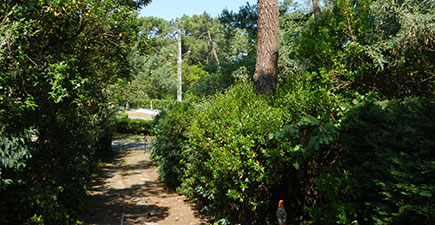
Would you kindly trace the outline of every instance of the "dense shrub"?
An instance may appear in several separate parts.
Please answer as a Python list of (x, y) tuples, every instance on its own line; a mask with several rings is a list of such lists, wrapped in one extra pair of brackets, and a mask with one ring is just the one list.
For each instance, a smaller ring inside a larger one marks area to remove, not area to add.
[(431, 96), (434, 92), (434, 79), (433, 74), (434, 66), (432, 58), (435, 35), (433, 31), (435, 1), (410, 1), (362, 0), (357, 2), (346, 0), (334, 0), (329, 2), (318, 19), (309, 21), (300, 34), (296, 44), (293, 48), (292, 59), (304, 65), (305, 71), (314, 72), (327, 71), (330, 79), (334, 81), (336, 89), (341, 89), (342, 93), (357, 91), (364, 94), (376, 91), (382, 96), (388, 98), (414, 96)]
[(149, 101), (153, 103), (152, 104), (153, 109), (157, 109), (162, 110), (168, 109), (171, 105), (176, 103), (176, 101), (174, 100), (168, 100), (158, 99), (154, 99)]
[(96, 160), (96, 152), (110, 148), (110, 109), (113, 105), (109, 98), (108, 87), (120, 79), (128, 77), (130, 68), (126, 59), (129, 53), (128, 45), (137, 38), (137, 28), (134, 11), (147, 1), (89, 1), (85, 0), (67, 1), (29, 1), (9, 0), (0, 2), (0, 12), (2, 16), (0, 28), (0, 184), (0, 224), (79, 224), (78, 219), (86, 207), (87, 188)]
[[(8, 224), (62, 224), (75, 223), (78, 215), (82, 213), (86, 205), (85, 199), (87, 194), (85, 187), (90, 179), (91, 175), (95, 149), (95, 145), (99, 140), (98, 127), (101, 120), (95, 117), (94, 119), (80, 115), (76, 111), (64, 112), (56, 117), (47, 118), (38, 125), (36, 140), (32, 142), (28, 141), (29, 156), (25, 162), (26, 166), (14, 171), (10, 170), (5, 174), (5, 178), (11, 178), (12, 182), (2, 192), (0, 208)], [(51, 110), (56, 109), (62, 111), (52, 105)]]
[[(0, 124), (0, 154), (1, 158), (0, 163), (0, 190), (3, 190), (14, 181), (7, 175), (11, 175), (12, 171), (18, 171), (26, 166), (26, 159), (31, 158), (30, 153), (29, 146), (25, 144), (30, 141), (31, 136), (34, 131), (30, 130), (24, 130), (24, 132), (17, 134), (7, 129), (6, 124)], [(0, 222), (2, 221), (0, 217)]]
[(153, 131), (156, 137), (153, 141), (152, 156), (158, 163), (158, 168), (160, 173), (161, 179), (171, 187), (175, 188), (175, 187), (179, 186), (181, 177), (183, 174), (184, 164), (183, 160), (185, 156), (183, 152), (185, 143), (188, 138), (186, 132), (187, 128), (191, 123), (196, 112), (192, 104), (185, 101), (183, 102), (174, 104), (169, 107), (168, 110), (164, 110), (160, 115), (156, 117)]
[(340, 159), (330, 171), (326, 171), (318, 181), (321, 201), (314, 208), (312, 212), (317, 224), (348, 224), (355, 220), (360, 224), (434, 224), (435, 206), (434, 194), (435, 190), (435, 115), (435, 103), (433, 99), (415, 98), (401, 102), (395, 101), (376, 102), (368, 101), (358, 105), (345, 114), (340, 130), (340, 142), (341, 146)]
[(364, 103), (345, 112), (368, 94), (376, 91), (379, 99), (391, 99), (418, 96), (433, 96), (433, 47), (433, 1), (401, 1), (397, 2), (365, 0), (361, 1), (334, 0), (326, 3), (320, 18), (312, 19), (303, 11), (283, 15), (281, 22), (280, 72), (278, 90), (271, 96), (257, 96), (249, 83), (239, 82), (234, 86), (234, 79), (249, 80), (253, 67), (247, 61), (233, 70), (204, 74), (190, 90), (191, 95), (206, 96), (217, 95), (207, 100), (198, 109), (176, 107), (167, 111), (159, 122), (160, 132), (157, 136), (154, 157), (158, 159), (165, 180), (175, 186), (181, 185), (179, 190), (199, 203), (203, 212), (209, 212), (223, 223), (261, 224), (274, 223), (277, 199), (285, 199), (290, 225), (304, 222), (320, 224), (400, 224), (433, 224), (433, 182), (434, 178), (433, 155), (429, 150), (433, 148), (433, 102), (419, 99), (404, 102)]
[(151, 132), (153, 120), (136, 120), (130, 119), (128, 118), (128, 114), (125, 113), (118, 116), (117, 119), (115, 127), (116, 127), (116, 132), (121, 133), (137, 134), (142, 135), (149, 135), (153, 132), (152, 131)]
[(213, 210), (218, 218), (228, 216), (235, 221), (248, 223), (255, 221), (266, 214), (262, 211), (268, 209), (272, 187), (280, 182), (283, 169), (283, 151), (270, 142), (268, 136), (272, 132), (277, 131), (283, 124), (281, 111), (272, 107), (264, 97), (255, 94), (251, 83), (246, 82), (238, 84), (225, 94), (221, 94), (204, 106), (188, 129), (189, 143), (185, 150), (186, 158), (182, 189), (184, 194), (204, 205), (205, 210)]
[(269, 134), (269, 139), (275, 142), (284, 151), (287, 158), (285, 162), (288, 169), (282, 173), (284, 178), (282, 182), (275, 188), (274, 193), (279, 193), (278, 197), (286, 202), (286, 207), (289, 217), (288, 223), (301, 223), (306, 218), (306, 209), (310, 207), (317, 199), (316, 192), (313, 181), (319, 174), (322, 168), (335, 160), (337, 144), (336, 141), (338, 118), (341, 113), (337, 106), (342, 105), (344, 100), (339, 96), (333, 94), (333, 87), (330, 82), (312, 77), (318, 74), (307, 73), (301, 77), (295, 76), (290, 80), (280, 83), (279, 87), (273, 97), (273, 105), (282, 111), (284, 117), (285, 125), (276, 132)]
[(146, 99), (136, 98), (138, 99), (131, 100), (129, 103), (129, 107), (132, 108), (143, 108), (150, 109), (152, 104), (152, 109), (164, 110), (168, 108), (168, 107), (176, 102), (175, 100), (167, 99)]
[(320, 119), (324, 121), (334, 120), (339, 111), (337, 106), (340, 105), (343, 100), (340, 95), (334, 95), (334, 88), (332, 84), (328, 79), (323, 79), (328, 75), (322, 74), (322, 78), (319, 78), (317, 73), (307, 73), (301, 76), (293, 75), (289, 74), (287, 78), (280, 83), (276, 92), (273, 96), (273, 103), (274, 107), (279, 108), (283, 111), (285, 117), (285, 121), (289, 123), (295, 123), (305, 116), (312, 116)]
[[(157, 118), (157, 124), (155, 128), (156, 138), (154, 142), (153, 155), (158, 161), (162, 178), (171, 186), (177, 187), (181, 184), (180, 191), (198, 203), (204, 212), (213, 214), (215, 218), (238, 223), (255, 223), (262, 224), (267, 221), (274, 220), (274, 212), (277, 199), (285, 199), (288, 203), (289, 216), (295, 217), (302, 214), (305, 203), (304, 197), (314, 175), (306, 175), (313, 172), (309, 166), (317, 166), (315, 158), (324, 150), (324, 146), (332, 142), (336, 133), (334, 123), (329, 123), (335, 98), (327, 94), (328, 84), (319, 84), (315, 81), (300, 78), (280, 87), (276, 95), (271, 98), (256, 95), (250, 82), (245, 80), (239, 82), (224, 94), (219, 94), (195, 108), (189, 103), (175, 104)], [(307, 101), (297, 101), (306, 97)], [(305, 88), (288, 88), (293, 86)]]

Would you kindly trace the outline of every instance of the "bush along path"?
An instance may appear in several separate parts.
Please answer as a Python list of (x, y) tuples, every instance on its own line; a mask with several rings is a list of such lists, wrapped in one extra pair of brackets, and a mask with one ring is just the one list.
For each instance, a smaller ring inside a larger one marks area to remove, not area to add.
[(193, 208), (182, 195), (168, 189), (160, 180), (155, 163), (150, 159), (150, 155), (147, 151), (150, 143), (128, 142), (117, 141), (112, 144), (116, 155), (110, 160), (102, 164), (100, 174), (94, 181), (89, 189), (89, 209), (83, 219), (85, 224), (117, 225), (121, 224), (155, 224), (162, 225), (169, 224), (174, 225), (178, 224), (189, 225), (204, 224), (203, 220), (199, 218)]

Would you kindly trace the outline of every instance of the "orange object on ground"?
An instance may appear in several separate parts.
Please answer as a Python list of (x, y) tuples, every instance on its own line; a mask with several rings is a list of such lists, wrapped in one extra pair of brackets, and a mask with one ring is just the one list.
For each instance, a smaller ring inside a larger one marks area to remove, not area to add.
[(276, 215), (278, 220), (278, 224), (281, 225), (286, 225), (287, 214), (284, 207), (284, 201), (282, 200), (280, 200), (278, 204), (278, 208), (276, 212)]

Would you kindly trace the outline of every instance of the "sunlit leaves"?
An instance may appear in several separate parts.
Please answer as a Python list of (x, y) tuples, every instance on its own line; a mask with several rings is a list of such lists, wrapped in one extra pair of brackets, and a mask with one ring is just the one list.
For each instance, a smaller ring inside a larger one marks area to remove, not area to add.
[(303, 29), (302, 37), (295, 51), (297, 56), (290, 57), (312, 72), (324, 69), (330, 73), (330, 77), (339, 93), (349, 94), (349, 87), (361, 93), (366, 93), (375, 90), (387, 98), (423, 95), (431, 95), (434, 86), (429, 83), (434, 78), (429, 71), (433, 71), (433, 66), (429, 59), (433, 52), (434, 35), (433, 30), (433, 13), (429, 12), (435, 8), (433, 1), (374, 1), (370, 0), (360, 1), (337, 0), (328, 2), (321, 16), (316, 20), (309, 21), (307, 29)]

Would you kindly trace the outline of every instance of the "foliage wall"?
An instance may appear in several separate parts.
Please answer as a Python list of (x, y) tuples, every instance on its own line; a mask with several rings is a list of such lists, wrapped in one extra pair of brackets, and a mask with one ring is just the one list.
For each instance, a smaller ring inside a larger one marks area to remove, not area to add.
[(0, 220), (2, 224), (63, 224), (76, 223), (78, 217), (85, 207), (86, 186), (91, 174), (95, 151), (103, 151), (110, 147), (111, 105), (108, 99), (107, 87), (119, 78), (128, 76), (130, 70), (126, 59), (131, 49), (129, 45), (137, 36), (134, 10), (145, 1), (90, 1), (86, 0), (72, 1), (19, 1), (11, 0), (0, 3), (0, 134), (0, 161), (1, 190)]
[(344, 0), (336, 0), (329, 3), (318, 20), (312, 20), (307, 24), (307, 28), (303, 30), (292, 57), (301, 60), (306, 71), (314, 72), (332, 81), (339, 92), (343, 93), (349, 90), (360, 93), (377, 92), (383, 98), (392, 98), (412, 96), (431, 96), (434, 92), (434, 74), (433, 59), (435, 38), (433, 16), (435, 5), (433, 1), (381, 1), (366, 0), (357, 2)]
[(334, 223), (348, 224), (355, 220), (359, 224), (434, 224), (434, 203), (433, 196), (435, 185), (434, 181), (435, 175), (435, 145), (434, 138), (435, 118), (433, 113), (435, 109), (435, 102), (427, 98), (413, 98), (405, 101), (390, 101), (374, 102), (369, 99), (355, 106), (345, 114), (340, 129), (340, 160), (333, 166), (328, 168), (317, 181), (319, 185), (319, 202), (312, 211), (317, 224), (330, 224)]
[[(389, 224), (432, 223), (433, 189), (433, 120), (434, 70), (433, 66), (434, 42), (433, 1), (360, 1), (334, 0), (325, 2), (320, 17), (314, 20), (311, 9), (296, 7), (288, 1), (281, 5), (279, 80), (278, 88), (272, 96), (256, 96), (249, 81), (252, 74), (246, 61), (232, 61), (239, 68), (231, 72), (232, 80), (243, 79), (225, 87), (226, 91), (204, 100), (195, 107), (167, 111), (166, 118), (157, 121), (160, 131), (157, 135), (159, 142), (154, 150), (154, 156), (170, 179), (172, 185), (198, 203), (201, 210), (211, 216), (212, 220), (220, 224), (240, 223), (245, 224), (257, 224), (274, 223), (276, 206), (279, 199), (284, 199), (289, 224), (313, 223), (320, 224)], [(221, 21), (249, 34), (250, 15), (249, 10), (255, 8), (248, 5), (237, 13), (224, 11)], [(210, 79), (204, 86), (216, 91), (219, 86)], [(181, 135), (167, 141), (163, 135), (175, 131)], [(181, 127), (176, 123), (184, 111), (188, 113)]]
[(149, 120), (129, 119), (127, 113), (117, 115), (116, 119), (116, 123), (114, 126), (116, 130), (114, 130), (118, 133), (125, 134), (150, 135), (152, 133), (151, 129), (153, 121)]
[(180, 103), (172, 104), (169, 108), (157, 116), (153, 132), (156, 136), (153, 142), (153, 147), (152, 156), (159, 164), (159, 172), (162, 179), (169, 187), (174, 188), (178, 187), (181, 183), (183, 173), (185, 168), (184, 157), (184, 145), (188, 138), (187, 129), (196, 115), (194, 106), (189, 102), (182, 102)]

